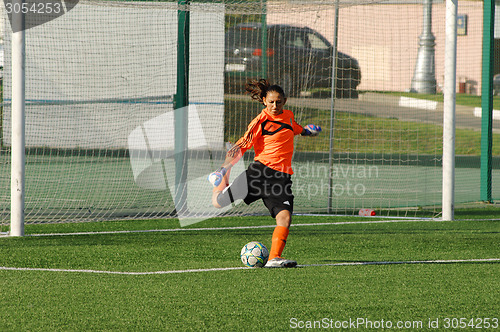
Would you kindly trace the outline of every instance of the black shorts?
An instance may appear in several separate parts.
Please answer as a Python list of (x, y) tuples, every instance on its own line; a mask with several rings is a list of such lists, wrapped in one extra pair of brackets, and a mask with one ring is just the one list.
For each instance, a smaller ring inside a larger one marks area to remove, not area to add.
[(238, 199), (242, 199), (248, 205), (262, 198), (265, 205), (274, 219), (281, 210), (286, 210), (293, 213), (293, 200), (291, 175), (271, 169), (259, 162), (254, 162), (249, 165), (248, 169), (237, 177), (234, 182), (221, 193), (217, 199), (218, 203), (222, 206), (226, 206)]

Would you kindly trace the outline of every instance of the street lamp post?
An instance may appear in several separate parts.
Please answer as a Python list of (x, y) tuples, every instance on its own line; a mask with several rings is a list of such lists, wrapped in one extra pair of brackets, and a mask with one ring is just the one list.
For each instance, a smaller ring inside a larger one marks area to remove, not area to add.
[(434, 94), (436, 93), (435, 64), (435, 38), (432, 32), (432, 0), (424, 0), (423, 13), (423, 31), (419, 38), (419, 46), (416, 65), (411, 84), (411, 92)]

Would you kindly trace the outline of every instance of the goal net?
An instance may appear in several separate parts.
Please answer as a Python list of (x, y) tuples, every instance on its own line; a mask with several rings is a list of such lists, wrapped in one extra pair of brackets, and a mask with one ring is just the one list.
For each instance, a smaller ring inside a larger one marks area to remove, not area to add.
[[(320, 125), (324, 130), (318, 138), (296, 137), (295, 143), (293, 187), (296, 213), (356, 214), (362, 208), (370, 208), (380, 213), (414, 217), (422, 206), (432, 213), (440, 212), (442, 177), (442, 98), (445, 22), (445, 3), (437, 0), (432, 5), (432, 33), (435, 38), (433, 66), (436, 94), (426, 95), (411, 94), (423, 24), (423, 5), (421, 1), (254, 1), (192, 2), (187, 6), (180, 6), (175, 2), (81, 1), (67, 13), (53, 20), (26, 30), (26, 184), (25, 217), (27, 223), (179, 217), (186, 224), (218, 215), (242, 215), (268, 213), (264, 205), (238, 203), (221, 211), (210, 208), (212, 189), (205, 177), (221, 165), (227, 148), (244, 133), (249, 123), (264, 107), (242, 92), (247, 79), (265, 78), (284, 87), (288, 97), (286, 108), (292, 110), (298, 123)], [(457, 122), (456, 202), (479, 201), (479, 118), (474, 117), (474, 109), (463, 106), (463, 122)], [(464, 34), (458, 41), (458, 92), (477, 95), (480, 90), (482, 2), (460, 1), (460, 8), (468, 19)], [(11, 60), (11, 28), (5, 12), (3, 40), (5, 57), (1, 122), (0, 223), (7, 225), (10, 217), (10, 163), (12, 100)], [(178, 11), (189, 11), (189, 86), (185, 87), (189, 97), (185, 149), (185, 165), (179, 169), (176, 159), (174, 96), (177, 90)], [(186, 171), (182, 206), (176, 205), (177, 174)], [(249, 150), (232, 174), (242, 173), (254, 156)]]

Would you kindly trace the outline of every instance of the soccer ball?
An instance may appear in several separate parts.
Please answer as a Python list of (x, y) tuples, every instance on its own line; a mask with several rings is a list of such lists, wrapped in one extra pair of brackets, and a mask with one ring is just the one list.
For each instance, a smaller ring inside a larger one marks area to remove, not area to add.
[(243, 247), (241, 251), (241, 259), (244, 265), (254, 268), (255, 267), (263, 267), (267, 263), (269, 256), (269, 252), (267, 248), (262, 243), (258, 242), (250, 242)]

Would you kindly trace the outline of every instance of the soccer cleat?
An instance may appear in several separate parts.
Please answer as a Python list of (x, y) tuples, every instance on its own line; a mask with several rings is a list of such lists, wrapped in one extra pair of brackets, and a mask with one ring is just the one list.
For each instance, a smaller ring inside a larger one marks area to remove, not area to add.
[(223, 180), (225, 175), (227, 171), (223, 166), (216, 171), (210, 174), (207, 179), (215, 187), (219, 186)]
[[(208, 180), (214, 185), (213, 192), (221, 192), (229, 186), (229, 183), (230, 169), (221, 168), (222, 171), (219, 170), (215, 172), (210, 175), (209, 176)], [(209, 178), (214, 175), (216, 175), (213, 177), (219, 177), (220, 175), (220, 179), (217, 180), (219, 181), (213, 181)]]
[(288, 260), (280, 257), (276, 257), (268, 261), (264, 267), (269, 268), (291, 268), (296, 266), (297, 264), (297, 262), (293, 260)]

